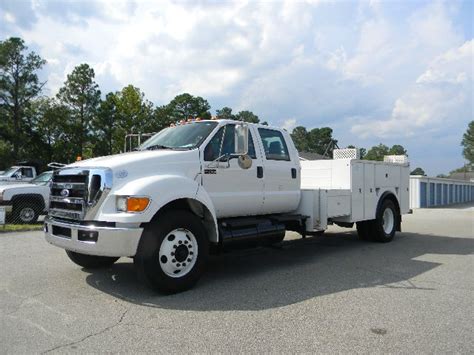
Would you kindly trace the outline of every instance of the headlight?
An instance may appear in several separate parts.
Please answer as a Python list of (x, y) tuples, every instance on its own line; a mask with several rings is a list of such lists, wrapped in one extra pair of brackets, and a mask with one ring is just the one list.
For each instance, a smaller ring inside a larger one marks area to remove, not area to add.
[(151, 200), (147, 197), (124, 196), (117, 196), (116, 205), (117, 211), (122, 212), (143, 212), (148, 206)]

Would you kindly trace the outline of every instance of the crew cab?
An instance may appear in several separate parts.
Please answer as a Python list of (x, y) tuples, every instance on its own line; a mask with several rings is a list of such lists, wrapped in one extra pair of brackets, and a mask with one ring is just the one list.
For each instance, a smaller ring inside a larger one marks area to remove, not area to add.
[(30, 182), (14, 184), (9, 183), (4, 185), (0, 184), (0, 206), (4, 206), (8, 217), (7, 219), (12, 223), (35, 223), (40, 215), (46, 215), (49, 202), (49, 197), (50, 191), (49, 182), (53, 176), (53, 171), (47, 171), (42, 173)]
[(354, 151), (345, 151), (339, 159), (300, 162), (299, 155), (289, 134), (279, 128), (228, 120), (205, 120), (166, 128), (145, 142), (138, 151), (76, 162), (55, 172), (52, 181), (49, 214), (45, 221), (45, 235), (48, 242), (65, 250), (71, 261), (86, 268), (104, 267), (112, 264), (121, 257), (133, 257), (139, 278), (153, 288), (166, 293), (183, 291), (193, 286), (202, 274), (208, 255), (239, 245), (257, 245), (277, 243), (283, 239), (287, 230), (297, 231), (303, 236), (324, 231), (330, 223), (352, 228), (355, 222), (361, 239), (389, 243), (401, 226), (401, 215), (408, 212), (408, 189), (409, 167), (408, 162), (392, 163), (362, 161), (351, 155)]
[(27, 182), (31, 181), (37, 176), (37, 172), (35, 166), (13, 166), (0, 174), (0, 184), (10, 183)]

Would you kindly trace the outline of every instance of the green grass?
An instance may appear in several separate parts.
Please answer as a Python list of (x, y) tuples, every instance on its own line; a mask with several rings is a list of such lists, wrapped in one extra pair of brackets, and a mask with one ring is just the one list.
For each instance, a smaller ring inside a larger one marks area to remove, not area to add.
[(42, 230), (43, 228), (43, 224), (7, 224), (5, 225), (0, 225), (0, 233), (16, 232), (27, 231), (35, 231)]

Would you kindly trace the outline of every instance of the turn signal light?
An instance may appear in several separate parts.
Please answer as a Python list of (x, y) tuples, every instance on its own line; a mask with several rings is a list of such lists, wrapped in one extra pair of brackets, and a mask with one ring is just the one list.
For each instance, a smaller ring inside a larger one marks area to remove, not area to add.
[(147, 207), (149, 203), (149, 198), (141, 197), (129, 197), (127, 200), (127, 211), (130, 212), (140, 212), (144, 211)]
[(117, 210), (123, 212), (141, 212), (145, 210), (148, 206), (150, 201), (150, 199), (146, 197), (121, 196), (117, 196)]

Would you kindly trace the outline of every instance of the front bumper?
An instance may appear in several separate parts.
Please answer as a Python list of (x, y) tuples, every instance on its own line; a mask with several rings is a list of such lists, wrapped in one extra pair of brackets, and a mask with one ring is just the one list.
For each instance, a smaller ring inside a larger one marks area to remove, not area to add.
[[(46, 241), (55, 246), (68, 250), (84, 254), (100, 256), (121, 257), (133, 257), (136, 253), (143, 228), (135, 227), (131, 228), (117, 227), (101, 227), (90, 225), (82, 225), (60, 221), (48, 216), (45, 220), (44, 224), (45, 236)], [(95, 241), (85, 240), (79, 240), (80, 234), (90, 233), (94, 231)]]

